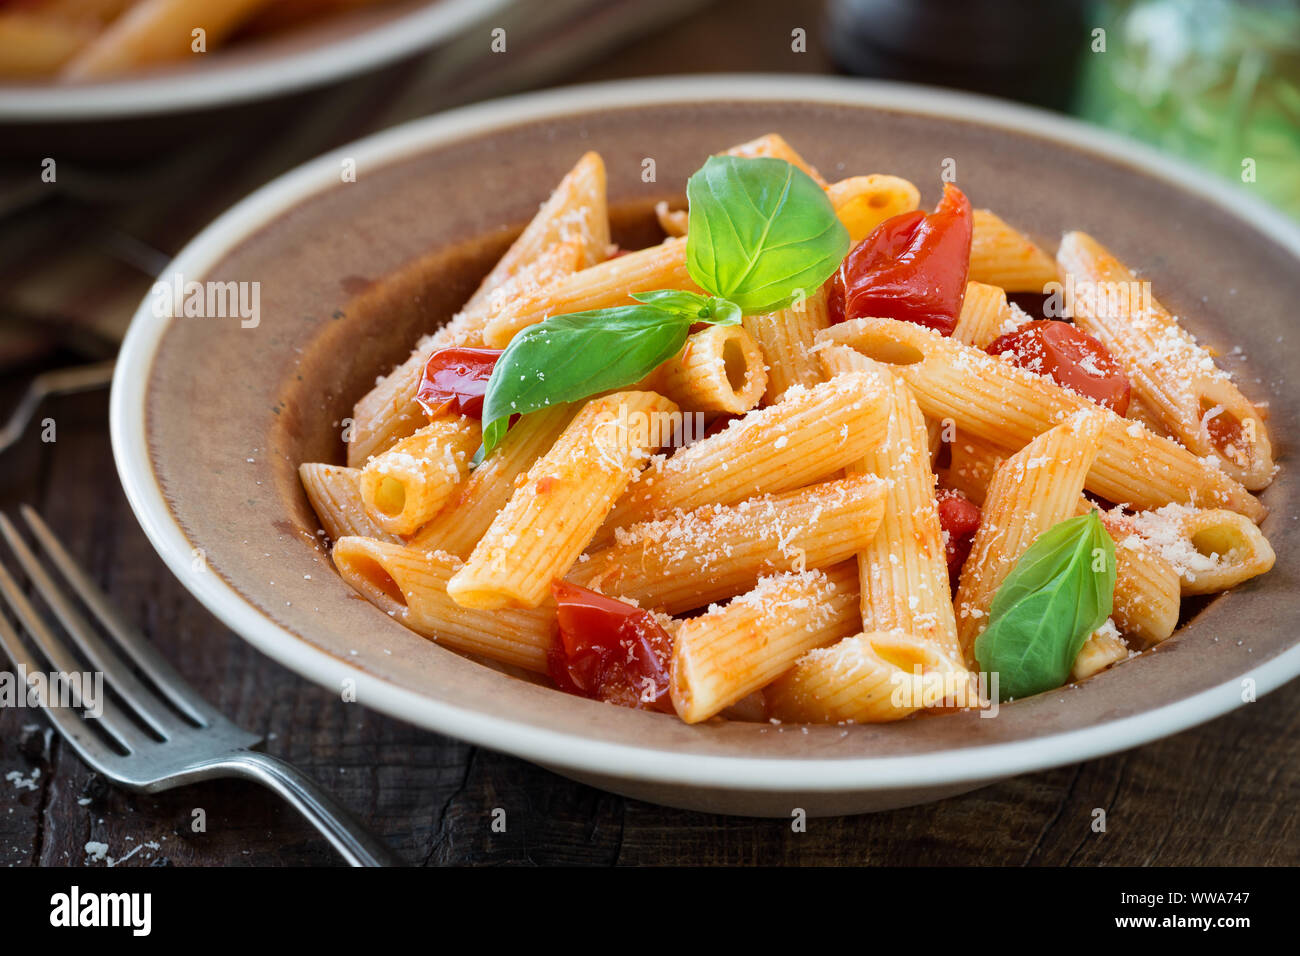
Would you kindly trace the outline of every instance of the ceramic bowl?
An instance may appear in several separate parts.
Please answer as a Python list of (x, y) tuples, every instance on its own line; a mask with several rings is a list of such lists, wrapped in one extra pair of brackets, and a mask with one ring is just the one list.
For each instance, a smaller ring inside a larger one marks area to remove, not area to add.
[(393, 3), (341, 14), (267, 37), (250, 39), (213, 52), (210, 58), (143, 69), (121, 77), (90, 83), (0, 80), (0, 122), (50, 124), (95, 121), (209, 109), (289, 93), (322, 85), (385, 65), (454, 37), (459, 31), (503, 6), (509, 0), (401, 0)]
[[(260, 283), (260, 323), (247, 329), (236, 319), (160, 318), (143, 302), (121, 353), (111, 404), (113, 450), (132, 508), (167, 565), (212, 612), (263, 652), (325, 687), (355, 686), (359, 702), (418, 725), (522, 757), (615, 792), (674, 806), (752, 815), (849, 814), (934, 800), (1013, 775), (1127, 749), (1221, 715), (1300, 673), (1297, 506), (1300, 484), (1285, 464), (1300, 411), (1300, 393), (1287, 385), (1300, 357), (1292, 316), (1300, 295), (1300, 230), (1239, 190), (1080, 123), (996, 101), (912, 87), (833, 79), (748, 76), (639, 81), (561, 90), (478, 105), (402, 126), (328, 154), (270, 183), (211, 224), (176, 259), (165, 276)], [(786, 726), (733, 722), (695, 724), (573, 697), (475, 663), (408, 631), (355, 595), (333, 571), (295, 471), (302, 461), (341, 461), (340, 428), (354, 401), (424, 333), (449, 317), (583, 150), (598, 150), (607, 163), (616, 237), (629, 246), (657, 241), (653, 204), (682, 196), (685, 181), (709, 153), (778, 130), (829, 178), (879, 171), (903, 175), (920, 185), (926, 206), (936, 201), (946, 165), (977, 206), (994, 209), (1051, 248), (1065, 229), (1094, 233), (1153, 282), (1156, 294), (1237, 373), (1248, 396), (1269, 403), (1270, 426), (1285, 469), (1262, 498), (1272, 510), (1263, 527), (1278, 553), (1274, 571), (1199, 607), (1174, 640), (1086, 682), (1005, 706), (993, 720), (968, 712), (876, 726)], [(342, 183), (340, 169), (354, 161), (358, 180)], [(641, 178), (645, 158), (655, 159), (655, 182)]]

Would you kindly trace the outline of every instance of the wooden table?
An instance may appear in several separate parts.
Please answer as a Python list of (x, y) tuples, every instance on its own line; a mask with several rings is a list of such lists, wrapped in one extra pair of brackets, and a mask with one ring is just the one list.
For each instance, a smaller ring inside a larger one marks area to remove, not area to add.
[[(266, 749), (317, 777), (406, 860), (423, 864), (966, 864), (1051, 865), (1300, 864), (1295, 808), (1300, 787), (1300, 681), (1222, 719), (1129, 753), (1022, 777), (933, 805), (862, 817), (813, 820), (798, 834), (787, 821), (734, 819), (661, 808), (596, 791), (515, 759), (441, 737), (353, 706), (271, 662), (216, 622), (169, 574), (135, 523), (118, 485), (106, 432), (107, 395), (101, 392), (52, 400), (40, 414), (57, 422), (56, 442), (42, 443), (37, 429), (0, 462), (0, 507), (10, 513), (21, 501), (33, 504), (126, 612), (210, 701), (238, 723), (267, 737)], [(105, 787), (29, 710), (0, 709), (0, 865), (105, 865), (109, 858), (133, 865), (336, 864), (331, 848), (282, 803), (253, 784), (217, 781), (150, 798)], [(755, 4), (731, 0), (697, 14), (680, 30), (648, 36), (571, 78), (589, 80), (683, 69), (826, 70), (815, 4), (792, 13), (773, 0)], [(199, 224), (192, 213), (180, 226), (155, 215), (150, 244), (169, 253)], [(789, 52), (791, 26), (809, 30), (809, 53)], [(107, 859), (89, 860), (86, 844), (107, 844)], [(191, 831), (194, 809), (206, 811), (206, 833)], [(1106, 810), (1106, 832), (1092, 831), (1095, 807)], [(506, 811), (506, 832), (492, 831), (497, 808)], [(99, 323), (123, 320), (121, 304)]]

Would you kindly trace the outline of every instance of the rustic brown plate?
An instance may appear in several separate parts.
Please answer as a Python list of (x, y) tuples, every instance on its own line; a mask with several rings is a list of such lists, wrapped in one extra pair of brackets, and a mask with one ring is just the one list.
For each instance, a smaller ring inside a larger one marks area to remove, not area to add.
[[(727, 77), (643, 81), (565, 90), (486, 104), (410, 124), (324, 156), (265, 187), (212, 224), (177, 259), (165, 275), (261, 283), (260, 324), (244, 329), (238, 319), (160, 319), (145, 301), (123, 348), (112, 400), (112, 430), (119, 471), (136, 514), (169, 566), (212, 611), (264, 652), (327, 687), (355, 686), (359, 702), (437, 731), (516, 754), (612, 790), (672, 805), (747, 814), (858, 812), (931, 800), (1011, 775), (1132, 747), (1222, 714), (1300, 673), (1296, 628), (1297, 481), (1285, 467), (1300, 399), (1287, 385), (1300, 355), (1289, 323), (1300, 294), (1300, 235), (1294, 226), (1237, 191), (1084, 125), (986, 99), (894, 85), (823, 79)], [(1064, 229), (1086, 229), (1141, 268), (1163, 300), (1235, 370), (1250, 398), (1269, 402), (1271, 428), (1285, 469), (1263, 498), (1273, 511), (1263, 526), (1279, 558), (1273, 572), (1209, 603), (1174, 638), (1154, 651), (1084, 683), (1005, 706), (993, 720), (971, 712), (878, 726), (804, 728), (720, 722), (697, 725), (571, 697), (479, 665), (409, 632), (351, 592), (333, 571), (295, 472), (300, 461), (341, 460), (340, 430), (353, 402), (425, 332), (447, 319), (582, 151), (595, 148), (605, 157), (618, 236), (630, 244), (657, 239), (650, 208), (659, 199), (680, 197), (685, 179), (711, 151), (776, 130), (830, 177), (878, 171), (908, 176), (932, 203), (947, 159), (969, 195), (1052, 246)], [(355, 160), (357, 182), (340, 183), (340, 168)], [(655, 159), (656, 182), (641, 179), (645, 158)]]

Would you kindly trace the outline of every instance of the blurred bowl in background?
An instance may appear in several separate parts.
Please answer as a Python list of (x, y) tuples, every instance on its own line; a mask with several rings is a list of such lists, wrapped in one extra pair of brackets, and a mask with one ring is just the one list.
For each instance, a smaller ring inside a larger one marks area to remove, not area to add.
[[(243, 41), (188, 62), (140, 69), (118, 79), (84, 84), (53, 79), (22, 81), (0, 79), (0, 156), (60, 154), (112, 158), (133, 158), (194, 132), (215, 130), (242, 117), (251, 104), (272, 106), (361, 74), (392, 65), (455, 38), (472, 25), (510, 5), (515, 0), (406, 0), (339, 14), (289, 30)], [(167, 125), (155, 122), (160, 115), (169, 118)]]

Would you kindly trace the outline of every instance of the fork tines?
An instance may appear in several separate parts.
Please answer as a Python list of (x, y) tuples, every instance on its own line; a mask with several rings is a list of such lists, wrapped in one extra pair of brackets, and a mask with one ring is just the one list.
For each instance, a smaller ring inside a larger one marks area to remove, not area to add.
[[(0, 514), (0, 531), (19, 567), (76, 649), (67, 643), (49, 618), (37, 609), (4, 563), (0, 561), (0, 599), (65, 688), (80, 686), (78, 709), (60, 706), (48, 697), (53, 675), (45, 681), (47, 699), (42, 701), (48, 716), (93, 767), (122, 754), (133, 754), (224, 721), (173, 669), (134, 627), (126, 622), (91, 578), (75, 563), (44, 522), (30, 507), (22, 506), (22, 516), (35, 542), (30, 546), (7, 516)], [(17, 629), (0, 612), (0, 644), (14, 664), (24, 669), (29, 677), (47, 670), (22, 640)], [(92, 626), (68, 592), (93, 616), (99, 627)], [(91, 723), (113, 744), (112, 748), (91, 728)], [(85, 687), (88, 678), (95, 690)]]

